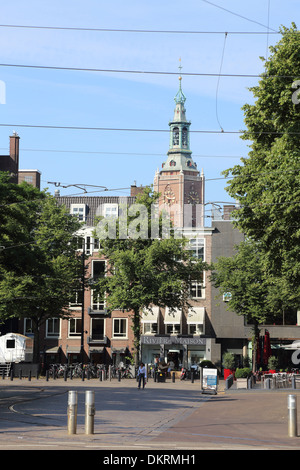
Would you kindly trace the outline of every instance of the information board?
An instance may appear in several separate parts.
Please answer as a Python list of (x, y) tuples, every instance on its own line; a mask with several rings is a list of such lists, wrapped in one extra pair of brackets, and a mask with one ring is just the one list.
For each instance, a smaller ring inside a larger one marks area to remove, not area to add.
[(217, 394), (217, 369), (215, 369), (203, 368), (202, 381), (202, 393), (209, 392)]

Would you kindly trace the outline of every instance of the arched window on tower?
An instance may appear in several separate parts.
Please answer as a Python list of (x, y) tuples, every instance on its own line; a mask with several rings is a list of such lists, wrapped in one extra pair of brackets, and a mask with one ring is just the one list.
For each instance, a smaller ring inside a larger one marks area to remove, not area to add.
[(187, 147), (188, 145), (188, 132), (186, 127), (184, 127), (182, 131), (182, 145), (183, 147)]
[(173, 145), (179, 145), (179, 129), (178, 127), (174, 127), (173, 132)]

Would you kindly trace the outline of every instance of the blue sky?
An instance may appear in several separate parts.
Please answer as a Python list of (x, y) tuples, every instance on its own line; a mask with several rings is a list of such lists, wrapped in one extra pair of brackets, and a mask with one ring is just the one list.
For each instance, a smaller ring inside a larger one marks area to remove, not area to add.
[[(276, 43), (281, 35), (271, 34), (283, 25), (288, 27), (299, 18), (300, 6), (297, 0), (253, 0), (248, 2), (216, 0), (212, 2), (194, 0), (184, 3), (174, 0), (144, 2), (135, 0), (106, 2), (99, 0), (27, 1), (15, 0), (12, 5), (4, 1), (1, 7), (0, 33), (1, 45), (1, 64), (52, 66), (127, 71), (167, 72), (155, 74), (140, 74), (113, 72), (72, 71), (0, 66), (0, 79), (6, 86), (6, 103), (0, 105), (0, 154), (8, 154), (9, 136), (15, 130), (20, 136), (20, 169), (39, 169), (42, 173), (42, 187), (53, 193), (55, 188), (47, 182), (104, 186), (113, 191), (89, 193), (93, 195), (128, 195), (130, 186), (135, 182), (139, 185), (152, 184), (155, 171), (165, 161), (169, 143), (168, 124), (173, 116), (175, 95), (178, 89), (178, 64), (181, 57), (182, 73), (207, 74), (219, 74), (224, 50), (221, 74), (258, 75), (263, 72), (263, 63), (259, 57), (266, 56), (268, 46)], [(182, 87), (186, 97), (187, 118), (191, 121), (191, 148), (199, 169), (203, 168), (206, 180), (206, 201), (232, 202), (225, 190), (226, 182), (222, 177), (222, 171), (239, 163), (239, 158), (248, 154), (248, 146), (235, 131), (244, 129), (242, 106), (253, 101), (248, 87), (257, 84), (258, 78), (253, 77), (183, 76)], [(39, 29), (5, 27), (5, 25), (121, 30), (195, 31), (191, 34)], [(66, 129), (26, 127), (20, 125), (40, 126), (124, 129), (144, 129), (140, 131)], [(82, 194), (76, 187), (61, 188), (61, 195)], [(266, 32), (270, 34), (231, 34), (235, 32)], [(210, 133), (222, 129), (225, 133)], [(194, 32), (209, 32), (211, 34), (198, 34)], [(92, 192), (98, 188), (86, 187)]]

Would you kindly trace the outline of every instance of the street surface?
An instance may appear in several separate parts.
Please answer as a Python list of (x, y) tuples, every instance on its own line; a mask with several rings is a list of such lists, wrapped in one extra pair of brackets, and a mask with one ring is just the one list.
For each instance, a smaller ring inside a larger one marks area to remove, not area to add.
[[(300, 437), (288, 437), (288, 415), (287, 404), (288, 394), (296, 395), (300, 404), (300, 390), (262, 390), (226, 391), (219, 389), (217, 395), (201, 394), (198, 381), (156, 383), (151, 378), (144, 390), (138, 390), (136, 381), (128, 379), (120, 381), (114, 380), (101, 382), (95, 379), (82, 381), (78, 379), (66, 382), (62, 379), (46, 381), (42, 379), (15, 379), (11, 381), (7, 378), (0, 381), (0, 450), (99, 450), (107, 452), (125, 451), (174, 452), (183, 451), (196, 452), (200, 450), (298, 450), (300, 446)], [(68, 391), (78, 390), (77, 434), (68, 435), (67, 427)], [(95, 394), (95, 408), (94, 435), (85, 435), (85, 390), (93, 390)]]

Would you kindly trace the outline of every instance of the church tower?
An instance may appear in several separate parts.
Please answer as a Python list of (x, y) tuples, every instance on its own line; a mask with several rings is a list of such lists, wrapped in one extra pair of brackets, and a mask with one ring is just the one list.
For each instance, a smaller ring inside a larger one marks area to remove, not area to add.
[(187, 120), (185, 105), (186, 98), (182, 90), (182, 78), (180, 75), (179, 80), (179, 89), (175, 97), (175, 107), (173, 120), (169, 122), (170, 132), (170, 140), (167, 160), (162, 165), (162, 169), (157, 171), (154, 178), (154, 190), (160, 193), (159, 205), (159, 209), (166, 209), (170, 213), (175, 227), (185, 228), (198, 227), (203, 227), (204, 223), (204, 176), (202, 171), (201, 175), (196, 164), (192, 158), (192, 152), (190, 149), (190, 128), (191, 122)]

